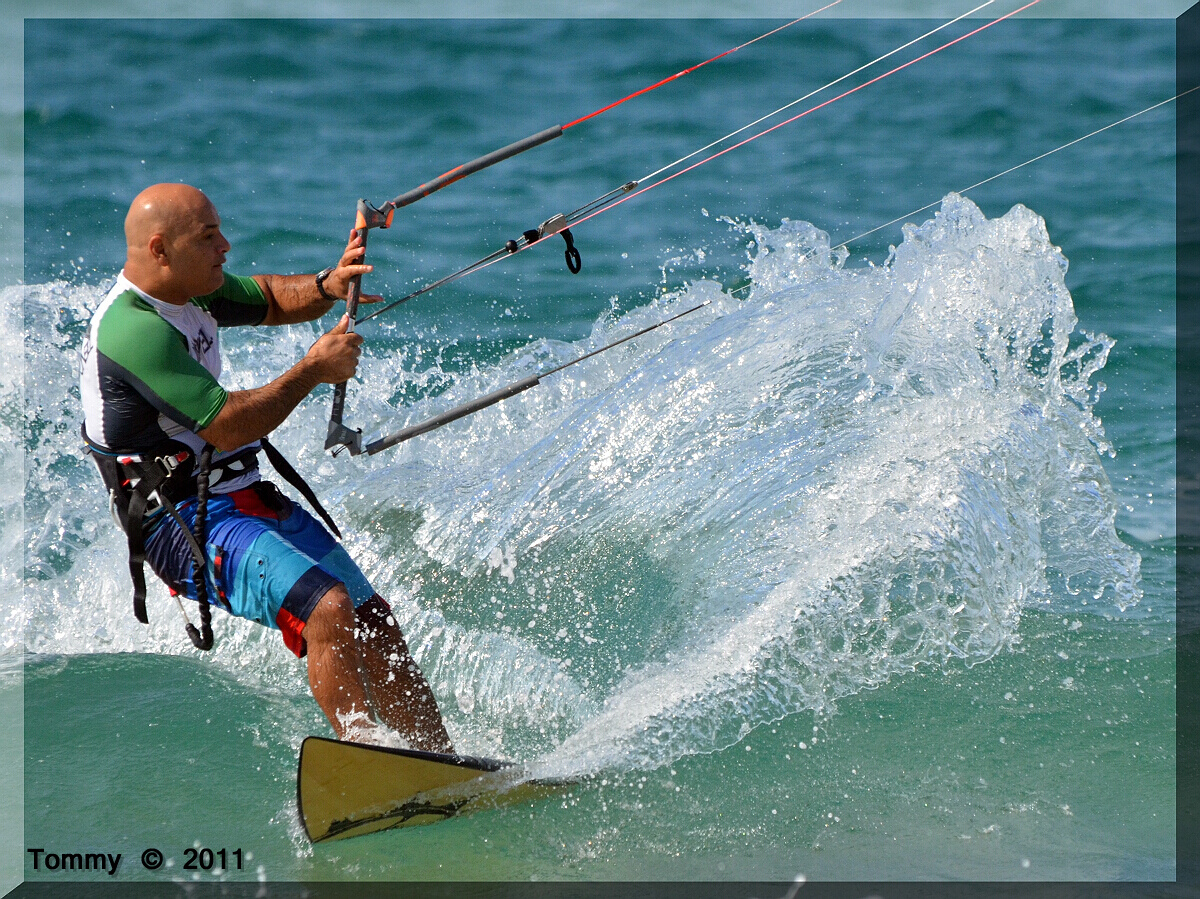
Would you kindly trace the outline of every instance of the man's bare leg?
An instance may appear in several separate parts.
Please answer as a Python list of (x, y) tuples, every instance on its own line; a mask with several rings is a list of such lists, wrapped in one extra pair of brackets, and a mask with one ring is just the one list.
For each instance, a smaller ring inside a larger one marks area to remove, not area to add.
[(349, 724), (357, 717), (374, 720), (364, 683), (362, 660), (359, 643), (355, 638), (356, 617), (350, 596), (343, 585), (337, 584), (323, 596), (308, 618), (303, 633), (306, 642), (310, 688), (314, 697), (332, 725), (338, 739), (346, 739)]
[(356, 609), (366, 680), (373, 700), (372, 707), (379, 719), (410, 741), (415, 748), (433, 752), (452, 753), (453, 749), (435, 698), (427, 682), (409, 652), (402, 634), (386, 603), (376, 596)]

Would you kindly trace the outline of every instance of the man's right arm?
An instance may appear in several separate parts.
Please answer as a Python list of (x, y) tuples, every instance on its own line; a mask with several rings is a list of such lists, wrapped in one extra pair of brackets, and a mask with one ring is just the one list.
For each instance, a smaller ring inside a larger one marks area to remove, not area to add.
[(340, 383), (355, 375), (363, 337), (355, 333), (346, 333), (348, 318), (344, 315), (337, 326), (317, 340), (302, 360), (278, 378), (261, 387), (229, 393), (223, 406), (208, 426), (196, 433), (220, 451), (230, 451), (267, 435), (281, 425), (296, 407), (319, 383)]

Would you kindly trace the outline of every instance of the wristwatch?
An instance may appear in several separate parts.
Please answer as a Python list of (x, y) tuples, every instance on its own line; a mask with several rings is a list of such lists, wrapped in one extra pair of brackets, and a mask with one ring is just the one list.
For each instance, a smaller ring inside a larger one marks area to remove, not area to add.
[(322, 298), (331, 303), (335, 302), (339, 299), (331, 295), (325, 290), (324, 283), (331, 273), (335, 270), (336, 266), (331, 266), (318, 273), (315, 278), (317, 289)]

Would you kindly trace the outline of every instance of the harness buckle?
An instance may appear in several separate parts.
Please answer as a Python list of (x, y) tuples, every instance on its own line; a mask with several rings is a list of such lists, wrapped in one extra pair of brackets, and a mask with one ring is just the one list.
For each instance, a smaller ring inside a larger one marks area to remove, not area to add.
[(168, 478), (172, 476), (174, 472), (187, 457), (187, 453), (181, 452), (177, 454), (166, 456), (161, 456), (155, 459), (155, 463), (159, 465), (163, 470)]

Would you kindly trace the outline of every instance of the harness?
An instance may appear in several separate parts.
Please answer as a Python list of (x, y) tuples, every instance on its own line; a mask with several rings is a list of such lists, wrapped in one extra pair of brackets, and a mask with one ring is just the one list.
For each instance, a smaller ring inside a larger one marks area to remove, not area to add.
[[(135, 617), (143, 624), (149, 624), (146, 608), (145, 555), (145, 518), (163, 509), (177, 524), (191, 549), (195, 590), (200, 610), (201, 628), (197, 629), (182, 610), (189, 639), (200, 650), (211, 650), (213, 643), (207, 574), (206, 531), (207, 502), (210, 486), (227, 477), (240, 475), (258, 468), (257, 449), (250, 447), (212, 463), (213, 446), (205, 444), (198, 457), (184, 442), (169, 440), (147, 453), (112, 453), (91, 441), (81, 426), (85, 449), (96, 463), (109, 494), (110, 510), (127, 536), (130, 574), (134, 589), (133, 604)], [(279, 451), (264, 437), (258, 442), (275, 471), (302, 495), (340, 540), (341, 533), (308, 484)], [(188, 527), (176, 506), (194, 497), (197, 503), (193, 529)]]

